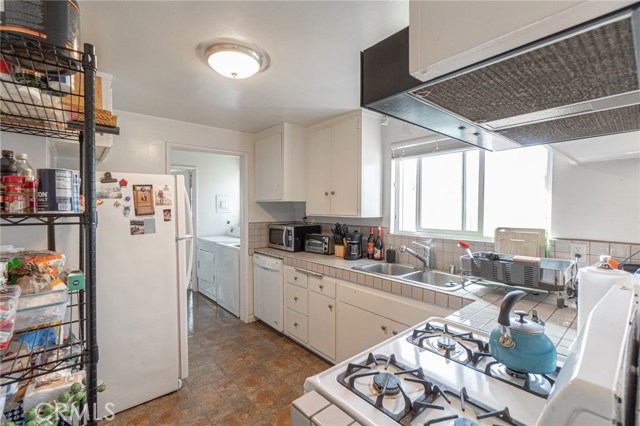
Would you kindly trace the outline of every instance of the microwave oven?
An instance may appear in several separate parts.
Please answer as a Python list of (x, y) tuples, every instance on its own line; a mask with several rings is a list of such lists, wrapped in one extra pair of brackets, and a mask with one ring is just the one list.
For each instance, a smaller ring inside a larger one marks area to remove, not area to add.
[(268, 243), (268, 247), (289, 251), (304, 251), (304, 241), (305, 235), (313, 233), (320, 233), (321, 229), (320, 225), (289, 224), (283, 223), (269, 224)]

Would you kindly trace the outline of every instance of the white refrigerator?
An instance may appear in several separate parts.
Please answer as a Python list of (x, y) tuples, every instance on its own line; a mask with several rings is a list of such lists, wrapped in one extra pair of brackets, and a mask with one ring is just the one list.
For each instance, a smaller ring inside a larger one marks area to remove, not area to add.
[(106, 180), (104, 173), (97, 173), (96, 185), (98, 195), (97, 258), (97, 327), (99, 351), (98, 378), (107, 384), (107, 390), (99, 395), (98, 408), (100, 417), (110, 415), (105, 404), (112, 403), (111, 411), (119, 412), (179, 389), (188, 371), (187, 289), (191, 272), (193, 248), (191, 211), (182, 176), (113, 173)]

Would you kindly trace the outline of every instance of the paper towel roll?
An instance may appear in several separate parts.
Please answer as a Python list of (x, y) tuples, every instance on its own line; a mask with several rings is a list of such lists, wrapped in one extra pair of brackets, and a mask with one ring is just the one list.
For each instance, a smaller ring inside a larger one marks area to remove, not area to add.
[(614, 269), (604, 269), (593, 266), (589, 266), (579, 270), (578, 275), (578, 334), (586, 323), (589, 315), (593, 308), (607, 292), (610, 288), (616, 285), (621, 285), (629, 287), (633, 287), (635, 281), (633, 275), (625, 271)]

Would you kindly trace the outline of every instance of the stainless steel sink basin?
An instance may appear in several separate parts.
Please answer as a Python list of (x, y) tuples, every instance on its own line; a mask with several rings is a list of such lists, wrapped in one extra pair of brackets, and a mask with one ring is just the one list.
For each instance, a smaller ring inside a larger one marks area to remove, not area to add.
[(414, 267), (410, 265), (397, 264), (393, 263), (376, 263), (372, 264), (352, 267), (352, 269), (370, 273), (385, 275), (390, 276), (401, 276), (415, 271)]
[(428, 285), (441, 288), (446, 290), (453, 291), (462, 287), (461, 278), (462, 277), (442, 272), (430, 270), (431, 271), (418, 271), (402, 276), (403, 279), (411, 282)]

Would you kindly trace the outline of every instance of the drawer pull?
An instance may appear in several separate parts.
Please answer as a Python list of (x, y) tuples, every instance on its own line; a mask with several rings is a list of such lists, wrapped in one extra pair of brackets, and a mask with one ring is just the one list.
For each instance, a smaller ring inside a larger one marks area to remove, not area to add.
[(333, 309), (333, 305), (331, 304), (329, 304), (328, 307), (331, 312)]
[(296, 296), (294, 296), (294, 301), (297, 302), (298, 301), (298, 297)]
[(324, 192), (324, 195), (327, 196), (330, 194), (328, 192)]
[(382, 325), (381, 328), (381, 330), (385, 332), (387, 331), (387, 327), (384, 325)]
[(298, 277), (296, 276), (294, 276), (294, 281), (297, 281), (298, 279)]
[(396, 330), (392, 331), (392, 333), (394, 336), (398, 334), (398, 331), (394, 331)]
[(319, 287), (320, 290), (323, 290), (324, 289), (324, 285), (322, 284), (320, 284)]
[(298, 327), (298, 323), (296, 323), (298, 322), (294, 323), (294, 327), (298, 328), (296, 327)]

